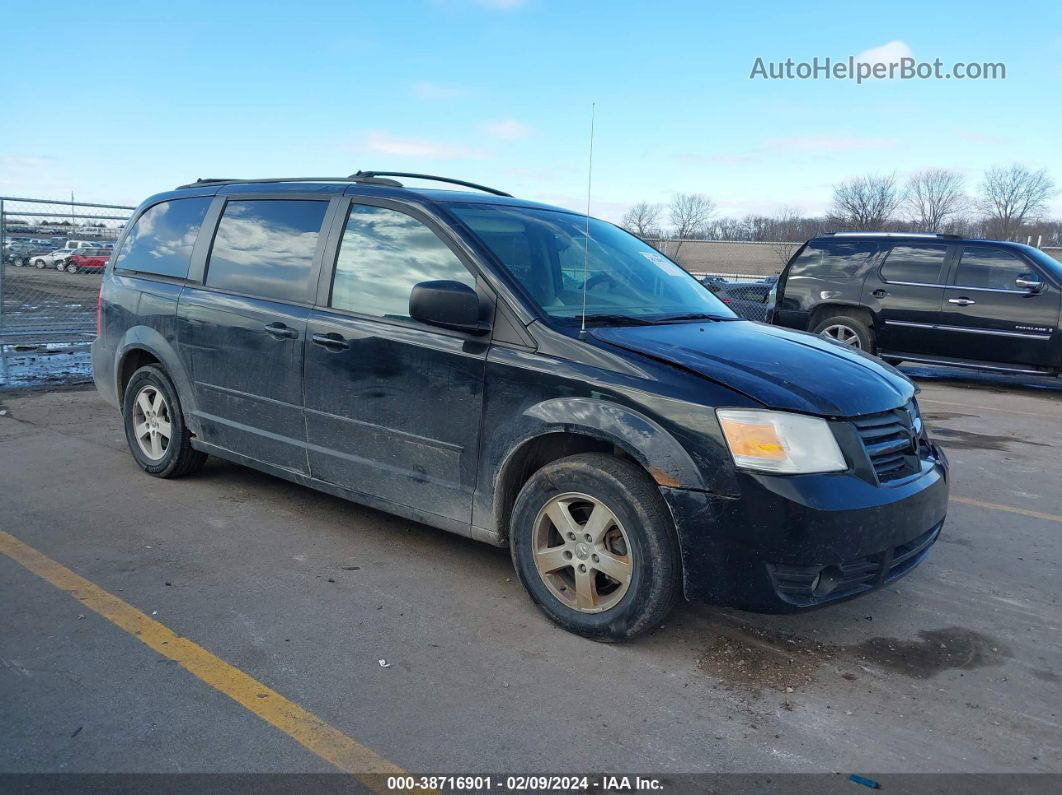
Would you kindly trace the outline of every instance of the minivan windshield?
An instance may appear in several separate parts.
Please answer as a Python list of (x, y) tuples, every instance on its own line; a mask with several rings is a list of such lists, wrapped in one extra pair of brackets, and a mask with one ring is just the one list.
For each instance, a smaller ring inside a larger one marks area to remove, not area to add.
[(606, 222), (590, 218), (588, 240), (586, 217), (554, 210), (514, 206), (475, 204), (449, 204), (448, 208), (473, 231), (536, 303), (543, 313), (563, 324), (575, 326), (582, 322), (584, 285), (587, 324), (639, 324), (702, 319), (734, 320), (737, 316), (689, 273), (641, 240)]

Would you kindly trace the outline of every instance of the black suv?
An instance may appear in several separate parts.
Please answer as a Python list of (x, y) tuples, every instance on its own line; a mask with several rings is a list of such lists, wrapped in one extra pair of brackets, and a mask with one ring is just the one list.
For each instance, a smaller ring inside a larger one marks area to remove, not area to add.
[(1056, 376), (1062, 371), (1062, 329), (1061, 324), (1062, 264), (1037, 248), (1017, 243), (970, 239), (941, 234), (841, 233), (820, 236), (807, 242), (787, 263), (777, 285), (773, 322), (786, 327), (811, 331), (878, 355), (891, 363), (907, 361)]
[(625, 639), (658, 625), (679, 595), (765, 611), (792, 611), (851, 597), (896, 580), (922, 561), (941, 530), (948, 499), (946, 459), (924, 431), (911, 381), (876, 359), (826, 340), (740, 319), (680, 267), (617, 226), (485, 188), (478, 192), (405, 188), (388, 174), (361, 172), (346, 179), (205, 180), (153, 197), (138, 208), (104, 273), (99, 329), (92, 351), (96, 387), (122, 411), (128, 444), (139, 467), (160, 478), (189, 474), (213, 454), (301, 484), (511, 550), (518, 575), (534, 601), (560, 626), (599, 640)]

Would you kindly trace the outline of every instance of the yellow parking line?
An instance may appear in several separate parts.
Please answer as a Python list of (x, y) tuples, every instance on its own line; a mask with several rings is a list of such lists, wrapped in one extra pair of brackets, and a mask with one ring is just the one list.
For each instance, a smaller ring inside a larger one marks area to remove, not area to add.
[(164, 657), (175, 661), (192, 674), (287, 735), (316, 755), (342, 771), (358, 776), (370, 789), (379, 792), (393, 792), (384, 786), (386, 776), (406, 775), (403, 770), (328, 724), (317, 716), (186, 638), (180, 636), (134, 607), (0, 529), (0, 552), (57, 588), (70, 594), (84, 605), (134, 637)]
[(1062, 516), (1015, 507), (983, 501), (975, 499), (955, 496), (951, 496), (950, 501), (977, 507), (1001, 511), (1051, 521), (1062, 522)]
[(989, 406), (970, 404), (959, 402), (932, 399), (918, 396), (918, 404), (933, 404), (979, 410), (996, 412), (1054, 420), (1062, 419), (1062, 414), (1054, 415), (1042, 413), (1022, 411), (995, 406)]

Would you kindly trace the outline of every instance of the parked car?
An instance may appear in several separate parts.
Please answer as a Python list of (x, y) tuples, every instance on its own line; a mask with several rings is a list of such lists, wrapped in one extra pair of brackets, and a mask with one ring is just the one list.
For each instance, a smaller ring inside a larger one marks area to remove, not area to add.
[(841, 233), (821, 236), (807, 242), (787, 263), (776, 289), (773, 318), (777, 325), (819, 333), (846, 345), (880, 355), (892, 364), (906, 361), (1050, 376), (1062, 374), (1062, 264), (1038, 249), (1018, 243), (971, 239), (945, 234)]
[(564, 628), (598, 640), (623, 640), (659, 626), (678, 596), (773, 612), (797, 611), (857, 596), (903, 577), (925, 558), (941, 530), (948, 504), (948, 461), (923, 426), (911, 381), (871, 356), (810, 336), (740, 319), (673, 261), (616, 226), (483, 187), (481, 192), (403, 188), (396, 175), (454, 183), (441, 177), (361, 172), (344, 181), (204, 180), (150, 198), (137, 209), (102, 279), (98, 336), (92, 346), (94, 380), (101, 395), (122, 410), (127, 443), (138, 466), (155, 477), (187, 476), (213, 455), (401, 516), (510, 549), (519, 579), (545, 614)]
[(69, 256), (65, 263), (65, 271), (69, 273), (87, 272), (102, 273), (105, 266), (110, 256), (110, 252), (99, 249), (81, 249), (81, 253), (75, 253)]
[(701, 282), (707, 287), (726, 305), (741, 317), (751, 320), (763, 321), (768, 319), (769, 311), (767, 300), (774, 283), (766, 280), (756, 280), (753, 276), (746, 280), (728, 280), (724, 278), (708, 275)]

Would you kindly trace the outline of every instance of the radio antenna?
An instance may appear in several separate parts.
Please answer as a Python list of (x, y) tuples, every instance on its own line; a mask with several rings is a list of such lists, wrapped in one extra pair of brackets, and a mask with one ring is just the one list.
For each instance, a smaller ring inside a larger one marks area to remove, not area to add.
[(584, 254), (584, 267), (583, 271), (581, 324), (579, 334), (579, 339), (586, 339), (586, 316), (589, 248), (590, 242), (590, 221), (593, 153), (594, 129), (596, 114), (596, 103), (592, 103), (592, 109), (590, 131), (587, 186), (587, 203), (585, 223)]

